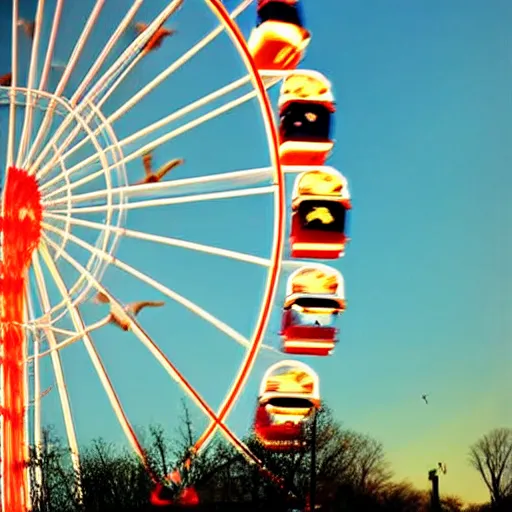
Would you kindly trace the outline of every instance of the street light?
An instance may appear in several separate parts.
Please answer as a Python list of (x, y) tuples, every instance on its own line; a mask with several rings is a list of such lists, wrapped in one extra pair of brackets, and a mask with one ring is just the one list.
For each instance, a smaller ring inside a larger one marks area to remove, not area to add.
[(440, 511), (439, 484), (439, 478), (437, 474), (437, 469), (433, 469), (428, 472), (429, 479), (432, 483), (431, 502), (431, 510), (434, 512)]
[(432, 483), (431, 502), (431, 508), (433, 512), (437, 512), (441, 511), (441, 507), (439, 491), (439, 477), (437, 471), (439, 468), (443, 474), (446, 474), (446, 464), (438, 463), (438, 468), (430, 470), (428, 474), (429, 479)]

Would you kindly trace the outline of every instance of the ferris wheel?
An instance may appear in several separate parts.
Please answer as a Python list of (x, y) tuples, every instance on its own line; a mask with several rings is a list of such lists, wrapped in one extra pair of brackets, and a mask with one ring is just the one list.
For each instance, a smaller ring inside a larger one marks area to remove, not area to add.
[[(351, 203), (347, 180), (338, 170), (328, 166), (335, 101), (329, 81), (317, 71), (297, 69), (311, 39), (298, 0), (243, 0), (229, 13), (220, 0), (131, 2), (82, 1), (38, 0), (30, 12), (17, 0), (12, 0), (11, 37), (11, 71), (0, 78), (0, 118), (6, 170), (2, 179), (1, 242), (1, 418), (2, 508), (14, 512), (29, 510), (29, 485), (26, 464), (29, 444), (39, 449), (45, 396), (50, 393), (59, 403), (80, 493), (80, 456), (75, 417), (63, 360), (64, 353), (81, 345), (129, 444), (144, 462), (145, 452), (98, 348), (98, 338), (127, 336), (136, 341), (209, 419), (190, 452), (198, 455), (218, 430), (252, 463), (266, 468), (226, 423), (262, 351), (277, 360), (262, 376), (254, 423), (255, 436), (270, 450), (292, 450), (304, 444), (304, 427), (321, 404), (319, 378), (312, 368), (290, 356), (330, 356), (337, 341), (336, 319), (346, 308), (343, 276), (327, 263), (343, 256), (347, 242), (346, 219)], [(170, 303), (190, 313), (185, 322), (206, 323), (243, 351), (218, 408), (213, 407), (162, 345), (169, 328), (158, 329), (156, 320), (144, 322), (155, 311), (162, 311), (164, 323), (180, 321)], [(260, 271), (249, 294), (253, 301), (237, 327), (194, 300), (199, 290), (212, 296), (211, 307), (230, 309), (240, 302), (241, 282), (250, 271), (231, 270), (238, 265)], [(281, 315), (280, 346), (265, 341), (270, 319), (275, 310)], [(255, 26), (244, 37), (237, 20), (254, 6)], [(277, 122), (268, 92), (277, 85)], [(209, 284), (193, 277), (202, 268), (212, 280)], [(50, 387), (42, 385), (44, 371), (52, 372)], [(228, 47), (232, 55), (223, 62), (217, 54)], [(286, 284), (284, 301), (279, 298), (279, 285)], [(246, 165), (247, 153), (258, 165)], [(224, 262), (215, 271), (213, 260)], [(235, 288), (227, 291), (230, 276)]]

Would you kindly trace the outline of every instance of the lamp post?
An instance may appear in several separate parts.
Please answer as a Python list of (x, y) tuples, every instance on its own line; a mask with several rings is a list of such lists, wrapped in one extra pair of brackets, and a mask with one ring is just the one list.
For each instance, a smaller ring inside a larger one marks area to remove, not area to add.
[(439, 490), (439, 481), (438, 468), (442, 473), (442, 474), (446, 475), (447, 471), (446, 463), (438, 462), (438, 467), (429, 471), (429, 479), (432, 483), (431, 502), (431, 510), (435, 512), (441, 512), (441, 504)]
[(439, 486), (439, 477), (436, 469), (429, 470), (429, 479), (432, 483), (431, 502), (431, 508), (432, 512), (439, 512), (441, 509), (440, 505)]

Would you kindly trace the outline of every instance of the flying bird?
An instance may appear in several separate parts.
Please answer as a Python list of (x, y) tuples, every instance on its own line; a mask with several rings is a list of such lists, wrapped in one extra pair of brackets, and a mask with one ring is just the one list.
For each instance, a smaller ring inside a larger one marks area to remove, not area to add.
[(427, 401), (428, 394), (423, 394), (421, 398), (424, 400), (427, 405), (428, 405), (428, 399)]
[[(142, 53), (146, 54), (161, 47), (164, 39), (173, 35), (176, 33), (176, 30), (168, 29), (164, 27), (159, 27), (149, 39), (146, 43), (142, 49)], [(135, 25), (135, 29), (138, 34), (143, 33), (148, 27), (148, 23), (138, 22)]]
[(162, 166), (155, 172), (152, 171), (152, 155), (149, 151), (148, 153), (144, 154), (142, 158), (146, 177), (136, 183), (137, 185), (141, 184), (154, 183), (158, 182), (168, 174), (171, 170), (180, 165), (184, 163), (184, 159), (175, 159), (171, 160)]
[(53, 387), (53, 385), (51, 385), (43, 391), (41, 392), (40, 397), (41, 398), (45, 397), (47, 395), (52, 391)]
[[(131, 317), (137, 316), (141, 310), (147, 307), (160, 307), (165, 305), (165, 302), (161, 301), (137, 301), (139, 302), (134, 302), (127, 305), (122, 308), (117, 308), (111, 304), (111, 310), (109, 316), (109, 322), (117, 326), (123, 330), (126, 331), (130, 330), (131, 324)], [(94, 299), (95, 303), (110, 303), (109, 298), (100, 291)]]
[(25, 34), (29, 39), (33, 39), (34, 38), (35, 28), (35, 23), (36, 22), (23, 19), (19, 19), (17, 23), (17, 26), (22, 27), (23, 30)]
[[(39, 398), (40, 399), (44, 398), (46, 396), (52, 391), (53, 387), (53, 385), (50, 386), (40, 393)], [(28, 404), (31, 406), (32, 406), (35, 404), (35, 400), (33, 400)]]
[(135, 316), (143, 309), (147, 307), (161, 307), (165, 305), (165, 301), (139, 301), (127, 305), (125, 310)]
[(443, 472), (441, 473), (446, 474), (447, 472), (447, 467), (445, 462), (444, 464), (438, 461), (438, 468)]
[(10, 72), (0, 76), (0, 86), (11, 86), (12, 80), (12, 73)]
[(50, 65), (50, 66), (52, 69), (62, 71), (66, 69), (66, 64), (65, 62), (57, 61), (52, 61)]

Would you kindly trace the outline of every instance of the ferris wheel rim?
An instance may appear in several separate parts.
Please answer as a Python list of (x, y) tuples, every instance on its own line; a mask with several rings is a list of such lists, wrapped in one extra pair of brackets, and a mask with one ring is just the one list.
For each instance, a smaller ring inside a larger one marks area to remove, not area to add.
[[(252, 57), (246, 41), (238, 25), (228, 12), (220, 0), (205, 0), (224, 27), (250, 75), (253, 86), (256, 90), (261, 114), (264, 122), (276, 188), (274, 192), (274, 228), (273, 245), (267, 275), (267, 282), (258, 321), (253, 331), (251, 348), (246, 351), (246, 355), (239, 367), (238, 375), (235, 377), (231, 392), (226, 395), (217, 413), (218, 421), (223, 422), (228, 416), (243, 390), (251, 372), (262, 344), (274, 304), (281, 271), (284, 249), (286, 215), (285, 180), (279, 157), (279, 142), (274, 118), (273, 109), (260, 73)], [(211, 422), (201, 435), (194, 446), (195, 450), (199, 451), (208, 444), (217, 429), (217, 423)]]

